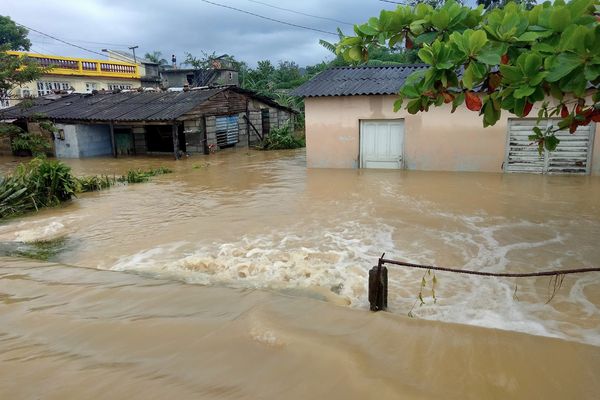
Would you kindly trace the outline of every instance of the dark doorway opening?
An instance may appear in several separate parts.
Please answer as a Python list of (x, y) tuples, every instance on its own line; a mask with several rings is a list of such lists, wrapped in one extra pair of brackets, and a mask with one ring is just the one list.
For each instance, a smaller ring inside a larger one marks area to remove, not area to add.
[(263, 137), (269, 134), (270, 132), (270, 113), (268, 108), (266, 109), (261, 109), (261, 113), (262, 131)]
[(147, 152), (158, 152), (173, 153), (173, 143), (172, 126), (168, 125), (150, 125), (146, 127), (146, 134)]
[(115, 127), (114, 130), (115, 143), (116, 153), (118, 156), (129, 155), (135, 155), (135, 145), (134, 136), (131, 128), (125, 127)]

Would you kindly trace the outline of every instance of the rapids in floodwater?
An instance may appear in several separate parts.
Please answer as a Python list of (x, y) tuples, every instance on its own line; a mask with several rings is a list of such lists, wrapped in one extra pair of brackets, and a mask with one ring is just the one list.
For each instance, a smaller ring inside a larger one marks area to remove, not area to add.
[[(85, 194), (66, 205), (0, 224), (0, 253), (12, 256), (17, 248), (42, 241), (56, 243), (47, 264), (4, 257), (0, 264), (0, 398), (51, 398), (112, 396), (134, 398), (372, 398), (374, 393), (386, 398), (593, 398), (600, 390), (600, 274), (568, 275), (551, 302), (546, 304), (553, 291), (548, 278), (496, 279), (436, 273), (435, 303), (429, 286), (422, 291), (426, 304), (416, 301), (424, 272), (390, 267), (389, 314), (367, 314), (367, 271), (384, 251), (387, 258), (495, 272), (519, 272), (599, 266), (600, 258), (600, 177), (359, 170), (306, 170), (304, 150), (276, 152), (234, 151), (176, 161), (166, 158), (143, 158), (68, 160), (76, 174), (121, 174), (131, 168), (170, 167), (175, 173), (156, 177), (151, 182)], [(10, 171), (20, 160), (0, 157), (0, 172)]]

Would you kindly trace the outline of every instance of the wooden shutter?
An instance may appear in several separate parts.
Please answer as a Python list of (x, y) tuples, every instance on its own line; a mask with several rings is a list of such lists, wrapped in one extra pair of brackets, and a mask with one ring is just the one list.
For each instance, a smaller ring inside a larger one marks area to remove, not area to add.
[[(590, 169), (592, 148), (595, 124), (579, 127), (574, 134), (570, 134), (568, 130), (559, 131), (555, 134), (560, 141), (555, 151), (551, 152), (544, 150), (540, 156), (537, 144), (529, 140), (528, 136), (534, 134), (533, 129), (536, 125), (536, 119), (509, 119), (508, 138), (504, 168), (505, 172), (519, 172), (553, 174), (590, 174)], [(553, 125), (557, 124), (559, 120), (542, 120), (537, 126), (544, 130)]]
[(239, 142), (239, 138), (238, 115), (233, 115), (231, 116), (222, 116), (216, 117), (216, 131), (217, 143), (220, 147), (224, 147), (234, 145)]

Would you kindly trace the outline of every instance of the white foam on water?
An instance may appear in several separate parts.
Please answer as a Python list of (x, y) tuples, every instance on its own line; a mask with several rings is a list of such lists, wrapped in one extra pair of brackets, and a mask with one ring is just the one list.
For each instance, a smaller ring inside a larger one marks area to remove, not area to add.
[(0, 227), (0, 240), (18, 242), (30, 243), (51, 241), (65, 236), (70, 233), (69, 224), (73, 222), (73, 218), (63, 218), (53, 217), (39, 220), (26, 220), (15, 224), (11, 224)]
[[(343, 303), (363, 309), (368, 307), (367, 292), (368, 269), (374, 265), (383, 251), (388, 252), (386, 257), (427, 264), (438, 260), (441, 251), (454, 251), (464, 259), (462, 265), (447, 265), (452, 267), (499, 272), (511, 267), (510, 253), (516, 251), (542, 254), (553, 246), (562, 244), (567, 238), (551, 221), (543, 224), (482, 215), (468, 216), (440, 212), (413, 200), (414, 210), (452, 223), (433, 227), (414, 227), (395, 220), (395, 226), (374, 218), (335, 224), (326, 221), (314, 222), (305, 221), (303, 225), (253, 236), (243, 236), (238, 240), (225, 243), (175, 243), (147, 250), (119, 260), (111, 269), (119, 270), (140, 271), (163, 277), (171, 277), (196, 284), (281, 290), (328, 290)], [(532, 302), (514, 299), (514, 281), (507, 280), (438, 273), (437, 304), (424, 292), (427, 304), (414, 307), (413, 314), (420, 318), (468, 324), (573, 340), (600, 345), (600, 324), (591, 328), (578, 325), (551, 304), (545, 304), (545, 298), (535, 297)], [(392, 312), (407, 314), (415, 302), (424, 271), (389, 266), (389, 305)], [(586, 298), (584, 290), (587, 285), (599, 283), (596, 276), (573, 277), (574, 282), (568, 294), (561, 294), (556, 300), (567, 302), (593, 319), (600, 321), (600, 309)], [(503, 243), (498, 237), (519, 229), (529, 229), (544, 232), (539, 239)], [(531, 297), (535, 290), (526, 282), (519, 282), (519, 286)], [(261, 332), (254, 339), (266, 343), (271, 341), (269, 333)], [(564, 267), (560, 258), (552, 265), (544, 266), (548, 269)], [(434, 252), (428, 244), (441, 242), (443, 247)]]

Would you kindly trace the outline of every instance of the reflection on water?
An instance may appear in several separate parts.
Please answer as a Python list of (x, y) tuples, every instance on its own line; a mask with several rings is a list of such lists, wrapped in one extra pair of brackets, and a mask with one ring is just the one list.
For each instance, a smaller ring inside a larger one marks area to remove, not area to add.
[[(117, 187), (109, 190), (82, 196), (68, 205), (0, 225), (0, 241), (31, 241), (64, 238), (63, 251), (52, 259), (62, 263), (102, 269), (142, 272), (147, 275), (206, 285), (267, 289), (313, 295), (358, 308), (366, 308), (366, 271), (384, 251), (389, 258), (489, 271), (525, 271), (598, 266), (600, 250), (595, 241), (600, 235), (600, 178), (523, 175), (358, 170), (306, 170), (303, 151), (275, 152), (237, 151), (176, 162), (168, 158), (89, 159), (67, 161), (78, 174), (121, 174), (130, 168), (170, 167), (175, 173), (155, 178), (151, 183)], [(547, 305), (548, 279), (503, 280), (438, 274), (437, 305), (428, 297), (427, 304), (412, 311), (418, 317), (552, 336), (600, 345), (600, 275), (569, 276), (554, 301)], [(390, 270), (390, 310), (405, 315), (413, 306), (423, 271)], [(7, 158), (4, 169), (11, 164)]]

